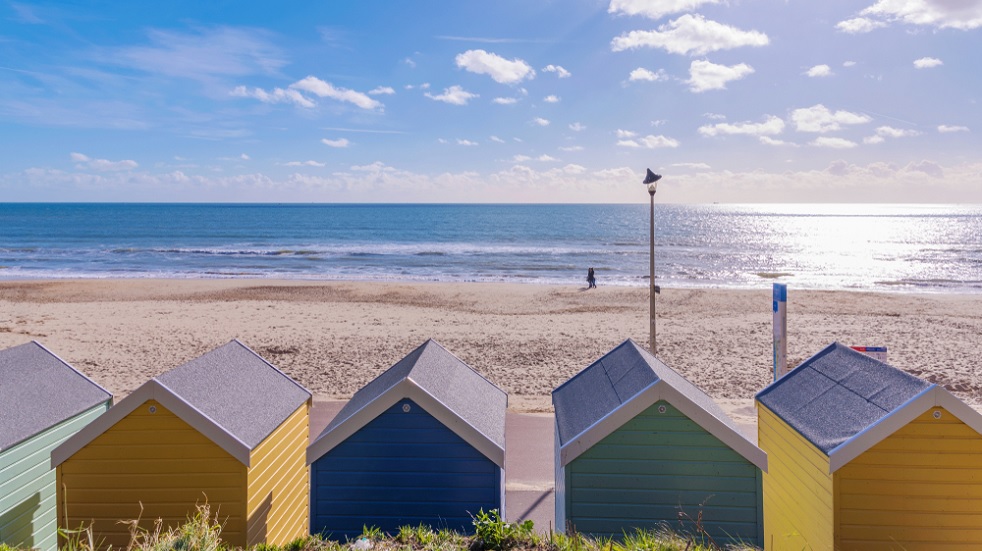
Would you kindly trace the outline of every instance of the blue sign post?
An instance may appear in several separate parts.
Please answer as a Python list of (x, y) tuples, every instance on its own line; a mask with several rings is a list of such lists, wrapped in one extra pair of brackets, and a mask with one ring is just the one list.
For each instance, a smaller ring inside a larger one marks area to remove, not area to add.
[(787, 365), (787, 284), (773, 283), (773, 356), (774, 378), (775, 381), (788, 372)]

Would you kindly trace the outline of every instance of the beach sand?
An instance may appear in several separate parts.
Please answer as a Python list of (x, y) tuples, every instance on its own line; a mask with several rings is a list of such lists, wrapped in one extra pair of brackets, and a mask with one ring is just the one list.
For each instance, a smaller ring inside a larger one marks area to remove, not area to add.
[[(317, 400), (344, 399), (431, 337), (509, 393), (509, 409), (518, 412), (551, 412), (550, 391), (626, 339), (646, 345), (648, 338), (648, 288), (529, 285), (524, 284), (329, 282), (253, 280), (112, 280), (0, 282), (0, 349), (35, 339), (115, 394), (117, 401), (148, 379), (236, 338), (311, 390)], [(788, 359), (793, 366), (835, 341), (858, 346), (888, 346), (890, 364), (945, 387), (970, 404), (979, 405), (982, 386), (977, 359), (982, 351), (982, 295), (896, 294), (835, 291), (797, 291), (791, 288), (788, 299)], [(755, 422), (752, 397), (772, 379), (772, 309), (770, 284), (763, 283), (760, 290), (664, 289), (657, 299), (657, 356), (719, 401), (739, 422)]]

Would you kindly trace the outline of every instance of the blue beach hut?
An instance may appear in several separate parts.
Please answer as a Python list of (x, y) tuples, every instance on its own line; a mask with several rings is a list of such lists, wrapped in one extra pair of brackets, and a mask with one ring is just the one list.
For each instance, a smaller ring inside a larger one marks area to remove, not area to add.
[(472, 532), (472, 514), (497, 508), (504, 517), (504, 443), (507, 394), (433, 340), (429, 340), (358, 391), (310, 446), (306, 458), (311, 467), (311, 532), (342, 540), (360, 535), (364, 526), (375, 526), (390, 533), (405, 525), (424, 525)]
[(0, 543), (15, 547), (53, 551), (57, 549), (57, 524), (56, 473), (50, 464), (50, 451), (107, 411), (113, 395), (35, 341), (0, 351)]
[(762, 471), (767, 469), (767, 455), (740, 433), (734, 423), (710, 397), (630, 339), (626, 341), (553, 391), (556, 428), (556, 528), (571, 528), (590, 535), (619, 538), (638, 529), (657, 529), (665, 525), (676, 530), (694, 530), (696, 518), (717, 544), (738, 543), (761, 544), (763, 533)]

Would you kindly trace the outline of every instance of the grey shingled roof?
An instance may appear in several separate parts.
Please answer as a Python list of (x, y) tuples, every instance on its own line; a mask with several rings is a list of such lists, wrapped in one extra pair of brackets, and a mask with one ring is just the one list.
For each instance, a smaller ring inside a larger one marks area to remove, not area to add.
[(311, 397), (311, 393), (238, 341), (234, 340), (159, 376), (154, 379), (212, 420), (251, 449), (260, 443), (305, 402)]
[(355, 394), (322, 432), (321, 436), (329, 433), (372, 402), (407, 378), (435, 398), (466, 423), (474, 428), (500, 447), (504, 449), (505, 419), (504, 413), (507, 407), (507, 394), (482, 376), (434, 340), (430, 339), (359, 390)]
[(7, 449), (49, 428), (112, 398), (111, 394), (35, 341), (0, 351), (0, 452)]
[(634, 397), (652, 385), (661, 382), (670, 386), (739, 435), (739, 429), (719, 406), (704, 392), (633, 341), (629, 339), (599, 359), (553, 391), (552, 396), (560, 441), (564, 445), (628, 402)]
[(756, 399), (826, 454), (844, 442), (881, 420), (932, 385), (920, 379), (838, 343), (833, 343), (757, 394)]

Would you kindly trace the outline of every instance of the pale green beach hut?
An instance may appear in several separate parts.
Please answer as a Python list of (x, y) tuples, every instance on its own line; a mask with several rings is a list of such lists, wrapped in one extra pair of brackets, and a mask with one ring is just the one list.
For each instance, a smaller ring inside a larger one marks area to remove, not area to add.
[(109, 409), (113, 396), (36, 341), (0, 351), (0, 542), (11, 546), (52, 551), (57, 550), (56, 474), (50, 463), (51, 450)]
[(556, 425), (556, 527), (593, 535), (618, 538), (641, 529), (658, 529), (666, 526), (677, 531), (698, 532), (697, 521), (717, 544), (741, 543), (761, 544), (763, 535), (762, 470), (767, 470), (767, 455), (740, 433), (735, 424), (709, 396), (631, 340), (626, 341), (553, 391)]

